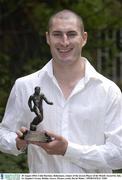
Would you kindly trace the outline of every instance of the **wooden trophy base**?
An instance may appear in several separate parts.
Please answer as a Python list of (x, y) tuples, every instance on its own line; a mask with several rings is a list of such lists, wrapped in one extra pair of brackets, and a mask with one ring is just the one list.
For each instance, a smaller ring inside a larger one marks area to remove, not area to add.
[(25, 134), (23, 139), (29, 141), (43, 142), (44, 143), (51, 142), (52, 141), (51, 137), (46, 134), (46, 132), (34, 131), (27, 131), (26, 134)]

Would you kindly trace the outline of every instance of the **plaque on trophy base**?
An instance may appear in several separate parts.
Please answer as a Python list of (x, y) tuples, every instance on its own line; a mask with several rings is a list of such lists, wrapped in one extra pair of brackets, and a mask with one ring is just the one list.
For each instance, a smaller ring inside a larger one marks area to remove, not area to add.
[(30, 130), (28, 130), (24, 133), (22, 138), (28, 141), (49, 142), (53, 141), (52, 140), (52, 138), (45, 132), (44, 131), (42, 132), (35, 130), (37, 129), (37, 125), (43, 121), (43, 109), (42, 105), (43, 99), (47, 104), (52, 105), (53, 105), (53, 103), (48, 101), (44, 94), (40, 93), (40, 87), (37, 86), (36, 88), (35, 86), (35, 90), (34, 94), (33, 94), (29, 97), (28, 104), (29, 107), (32, 113), (33, 111), (36, 115), (32, 122), (30, 124)]

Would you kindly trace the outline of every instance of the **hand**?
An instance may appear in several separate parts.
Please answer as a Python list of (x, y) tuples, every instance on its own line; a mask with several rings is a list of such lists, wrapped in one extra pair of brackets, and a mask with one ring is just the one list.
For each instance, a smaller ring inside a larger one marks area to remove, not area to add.
[(68, 141), (63, 137), (50, 132), (47, 132), (46, 130), (47, 135), (49, 135), (53, 140), (51, 142), (47, 143), (35, 142), (31, 142), (31, 143), (42, 147), (48, 154), (53, 155), (64, 155), (66, 151), (68, 145)]
[(53, 102), (50, 102), (49, 105), (53, 105)]
[(19, 130), (15, 133), (17, 134), (16, 143), (17, 149), (20, 150), (24, 151), (27, 147), (28, 144), (27, 141), (26, 141), (22, 138), (24, 134), (25, 133), (29, 130), (28, 129), (24, 127), (21, 127), (20, 130)]

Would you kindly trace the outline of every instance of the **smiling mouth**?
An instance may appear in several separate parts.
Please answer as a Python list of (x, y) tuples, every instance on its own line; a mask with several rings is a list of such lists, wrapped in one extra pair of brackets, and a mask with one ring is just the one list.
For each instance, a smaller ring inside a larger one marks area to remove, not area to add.
[(67, 53), (71, 52), (72, 51), (72, 47), (71, 49), (58, 49), (59, 52), (63, 54), (64, 52), (64, 54)]

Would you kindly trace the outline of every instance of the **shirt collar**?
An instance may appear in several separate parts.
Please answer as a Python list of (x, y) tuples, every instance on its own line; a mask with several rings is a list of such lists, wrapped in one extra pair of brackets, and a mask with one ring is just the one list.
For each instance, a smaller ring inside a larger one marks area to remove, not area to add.
[(42, 71), (46, 74), (51, 78), (54, 78), (53, 71), (52, 62), (52, 58), (42, 69)]
[[(84, 58), (85, 66), (85, 73), (84, 80), (85, 84), (90, 80), (100, 80), (100, 76), (99, 78), (100, 75), (90, 63), (86, 58)], [(48, 75), (51, 79), (54, 78), (53, 71), (52, 62), (52, 58), (42, 69), (42, 71)]]
[(101, 81), (100, 79), (100, 75), (90, 63), (86, 58), (84, 58), (85, 64), (85, 75), (84, 80), (86, 84), (89, 80), (100, 80)]

